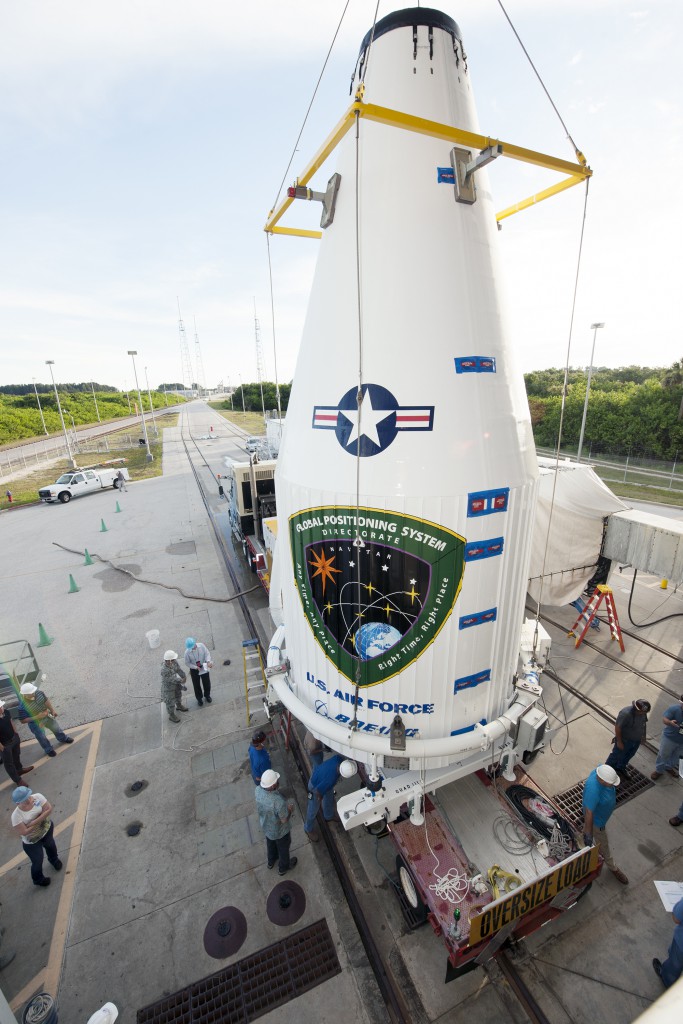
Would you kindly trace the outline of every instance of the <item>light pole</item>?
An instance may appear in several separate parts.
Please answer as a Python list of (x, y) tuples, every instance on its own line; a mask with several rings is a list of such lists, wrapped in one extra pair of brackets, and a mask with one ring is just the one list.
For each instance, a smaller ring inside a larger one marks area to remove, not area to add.
[(244, 390), (241, 374), (239, 374), (240, 383), (240, 387), (242, 398), (243, 411), (243, 415), (246, 416)]
[(230, 391), (231, 411), (234, 412), (233, 397), (233, 396), (230, 383), (230, 378), (228, 375), (228, 390)]
[(37, 379), (33, 378), (34, 389), (36, 397), (38, 407), (41, 418), (42, 424), (45, 434), (49, 436), (49, 433), (46, 426), (44, 417), (40, 401), (37, 390), (36, 384), (36, 380)]
[(94, 387), (94, 382), (91, 382), (91, 386), (98, 422), (101, 423), (101, 419), (100, 416), (96, 397)]
[(137, 350), (127, 350), (127, 353), (131, 356), (133, 364), (135, 382), (138, 393), (142, 418), (143, 433), (147, 450), (146, 461), (151, 462), (153, 459), (153, 454), (151, 453), (144, 414), (144, 408), (142, 402), (141, 394), (138, 382), (134, 356), (137, 354)]
[(577, 463), (581, 461), (581, 457), (587, 413), (590, 387), (593, 368), (593, 362), (596, 340), (597, 330), (604, 327), (606, 323), (592, 323), (591, 327), (594, 331), (592, 348), (586, 388), (586, 392), (577, 455)]
[(70, 462), (73, 469), (77, 468), (74, 456), (72, 452), (64, 420), (64, 418), (53, 374), (52, 367), (54, 364), (54, 360), (46, 360), (46, 365), (49, 366), (56, 399), (61, 422), (65, 439), (68, 456)]
[(154, 412), (147, 374), (147, 368), (145, 365), (145, 376), (148, 393), (153, 424), (155, 437), (158, 437), (158, 432), (155, 419)]
[(168, 405), (168, 401), (166, 385), (164, 385), (164, 392), (165, 402), (166, 408)]

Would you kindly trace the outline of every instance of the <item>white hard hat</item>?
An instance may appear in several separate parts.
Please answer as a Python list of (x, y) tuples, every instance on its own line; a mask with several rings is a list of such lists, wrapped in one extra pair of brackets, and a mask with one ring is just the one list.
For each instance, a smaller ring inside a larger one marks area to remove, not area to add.
[(118, 1018), (118, 1008), (111, 1002), (107, 1002), (89, 1018), (87, 1024), (112, 1024)]
[(23, 684), (20, 688), (20, 693), (23, 695), (31, 695), (37, 692), (37, 687), (31, 683), (29, 682)]
[(175, 651), (171, 650), (167, 650), (164, 655), (164, 660), (168, 661), (169, 660), (173, 660), (177, 659), (178, 655)]
[(280, 777), (279, 773), (271, 769), (267, 769), (262, 773), (260, 784), (261, 788), (268, 789), (272, 788), (276, 784)]
[(616, 772), (611, 766), (604, 764), (597, 766), (596, 773), (598, 777), (604, 782), (613, 786), (618, 786), (620, 783), (620, 778)]
[(348, 759), (341, 762), (339, 769), (340, 775), (345, 778), (350, 778), (357, 774), (358, 771), (356, 762)]

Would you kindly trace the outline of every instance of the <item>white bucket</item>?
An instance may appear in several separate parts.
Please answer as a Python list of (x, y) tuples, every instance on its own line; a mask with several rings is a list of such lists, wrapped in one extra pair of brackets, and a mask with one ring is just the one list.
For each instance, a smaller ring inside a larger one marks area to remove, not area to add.
[(160, 632), (156, 629), (151, 629), (146, 634), (146, 638), (151, 649), (159, 648), (160, 643)]

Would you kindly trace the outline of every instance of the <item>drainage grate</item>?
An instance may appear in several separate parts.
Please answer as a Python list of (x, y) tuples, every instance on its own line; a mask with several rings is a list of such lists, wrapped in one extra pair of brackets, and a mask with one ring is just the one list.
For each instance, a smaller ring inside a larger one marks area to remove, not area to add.
[(320, 921), (205, 978), (176, 993), (138, 1011), (136, 1024), (208, 1024), (214, 1022), (248, 1024), (264, 1014), (300, 995), (342, 972), (326, 921)]
[(423, 925), (426, 921), (426, 915), (414, 909), (408, 901), (397, 874), (390, 877), (390, 881), (393, 886), (401, 908), (405, 922), (410, 930), (414, 930)]
[[(585, 780), (553, 798), (554, 802), (564, 815), (577, 831), (581, 832), (583, 828), (583, 819), (582, 800), (584, 784)], [(651, 787), (655, 784), (630, 765), (624, 770), (620, 771), (621, 784), (618, 788), (616, 804), (617, 808)]]

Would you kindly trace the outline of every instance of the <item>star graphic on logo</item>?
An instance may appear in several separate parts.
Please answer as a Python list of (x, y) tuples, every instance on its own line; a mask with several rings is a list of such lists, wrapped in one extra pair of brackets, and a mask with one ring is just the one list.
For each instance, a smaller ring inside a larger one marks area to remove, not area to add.
[(340, 410), (342, 416), (352, 423), (352, 429), (345, 444), (349, 446), (352, 442), (364, 436), (381, 448), (381, 444), (377, 429), (377, 425), (395, 412), (395, 408), (375, 409), (372, 404), (372, 395), (369, 390), (365, 392), (360, 409), (344, 409)]
[(313, 572), (312, 577), (320, 576), (322, 581), (322, 591), (324, 596), (326, 583), (329, 579), (334, 584), (334, 574), (338, 574), (342, 571), (332, 566), (335, 556), (327, 558), (322, 550), (319, 554), (312, 550), (312, 559), (309, 564), (316, 570)]

